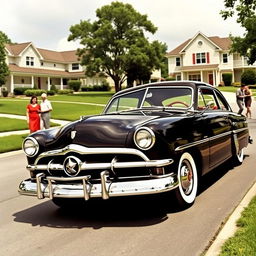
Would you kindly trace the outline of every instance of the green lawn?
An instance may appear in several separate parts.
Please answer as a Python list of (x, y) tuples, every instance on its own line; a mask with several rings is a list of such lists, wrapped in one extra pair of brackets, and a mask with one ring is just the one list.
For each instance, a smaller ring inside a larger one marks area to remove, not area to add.
[(238, 229), (233, 237), (232, 237), (226, 241), (222, 247), (221, 251), (220, 256), (237, 256), (256, 255), (256, 197), (254, 197), (247, 208), (243, 211), (241, 218), (239, 219), (237, 223)]
[(25, 139), (28, 134), (23, 134), (25, 135), (15, 135), (0, 137), (0, 153), (8, 152), (11, 151), (18, 150), (22, 148), (22, 143), (24, 139)]
[[(63, 103), (52, 102), (53, 110), (51, 114), (51, 117), (55, 119), (67, 120), (71, 121), (74, 120), (79, 119), (80, 116), (85, 115), (90, 115), (97, 114), (101, 113), (104, 107), (103, 106), (79, 104), (67, 103), (64, 100)], [(25, 115), (26, 115), (26, 107), (28, 103), (27, 101), (21, 100), (15, 100), (11, 99), (7, 100), (0, 99), (0, 113), (10, 114)]]
[[(218, 90), (225, 92), (234, 92), (234, 94), (239, 87), (227, 86), (221, 86), (217, 88), (220, 89)], [(256, 96), (256, 89), (252, 89), (253, 95), (255, 98)]]
[(13, 119), (9, 118), (0, 117), (0, 132), (14, 131), (19, 130), (23, 130), (28, 129), (28, 125), (26, 120)]

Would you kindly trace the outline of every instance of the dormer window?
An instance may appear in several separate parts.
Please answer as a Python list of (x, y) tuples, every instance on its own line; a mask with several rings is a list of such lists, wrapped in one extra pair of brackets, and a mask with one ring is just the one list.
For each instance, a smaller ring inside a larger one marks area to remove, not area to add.
[(26, 65), (29, 66), (34, 66), (34, 57), (32, 57), (26, 56)]
[(79, 63), (72, 63), (72, 70), (79, 70)]

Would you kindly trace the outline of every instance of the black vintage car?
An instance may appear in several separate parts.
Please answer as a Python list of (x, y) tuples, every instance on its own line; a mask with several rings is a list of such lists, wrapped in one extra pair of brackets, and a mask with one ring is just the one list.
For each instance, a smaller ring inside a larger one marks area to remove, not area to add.
[(130, 196), (152, 194), (174, 191), (178, 201), (182, 206), (187, 207), (193, 204), (197, 193), (199, 177), (207, 173), (228, 159), (241, 164), (244, 157), (244, 150), (250, 140), (246, 118), (239, 114), (233, 112), (223, 95), (216, 88), (201, 82), (185, 81), (179, 82), (175, 81), (148, 84), (124, 90), (114, 95), (109, 102), (101, 115), (83, 117), (79, 120), (62, 127), (37, 132), (30, 135), (23, 141), (23, 150), (27, 156), (28, 164), (26, 168), (30, 173), (30, 178), (21, 182), (19, 188), (20, 194), (36, 196), (40, 199), (47, 197), (53, 200), (55, 204), (62, 206), (76, 198), (82, 198), (86, 200), (99, 197), (106, 200), (111, 197)]

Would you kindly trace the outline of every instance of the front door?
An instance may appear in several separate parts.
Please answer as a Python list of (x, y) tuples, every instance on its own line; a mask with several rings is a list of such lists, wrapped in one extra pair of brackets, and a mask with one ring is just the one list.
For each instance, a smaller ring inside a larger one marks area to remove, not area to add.
[(208, 78), (209, 80), (209, 84), (213, 85), (213, 74), (209, 74)]
[(38, 79), (38, 89), (41, 89), (41, 80), (39, 76)]

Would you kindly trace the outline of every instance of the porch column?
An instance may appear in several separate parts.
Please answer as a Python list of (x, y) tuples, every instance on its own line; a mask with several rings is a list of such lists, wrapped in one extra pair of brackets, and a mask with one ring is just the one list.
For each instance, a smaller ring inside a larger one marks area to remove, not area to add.
[(60, 85), (60, 89), (63, 90), (63, 78), (61, 76), (60, 80), (61, 84)]
[(216, 86), (217, 85), (216, 82), (216, 72), (217, 71), (213, 70), (213, 85)]
[(11, 77), (10, 86), (10, 92), (13, 93), (14, 91), (14, 77), (12, 73), (11, 75), (10, 79)]
[(50, 90), (51, 86), (50, 81), (50, 77), (48, 77), (47, 90)]
[(31, 76), (31, 88), (34, 88), (34, 76)]
[(184, 74), (185, 73), (181, 72), (181, 80), (184, 80)]
[(203, 71), (201, 70), (200, 72), (201, 82), (205, 81), (203, 79)]

